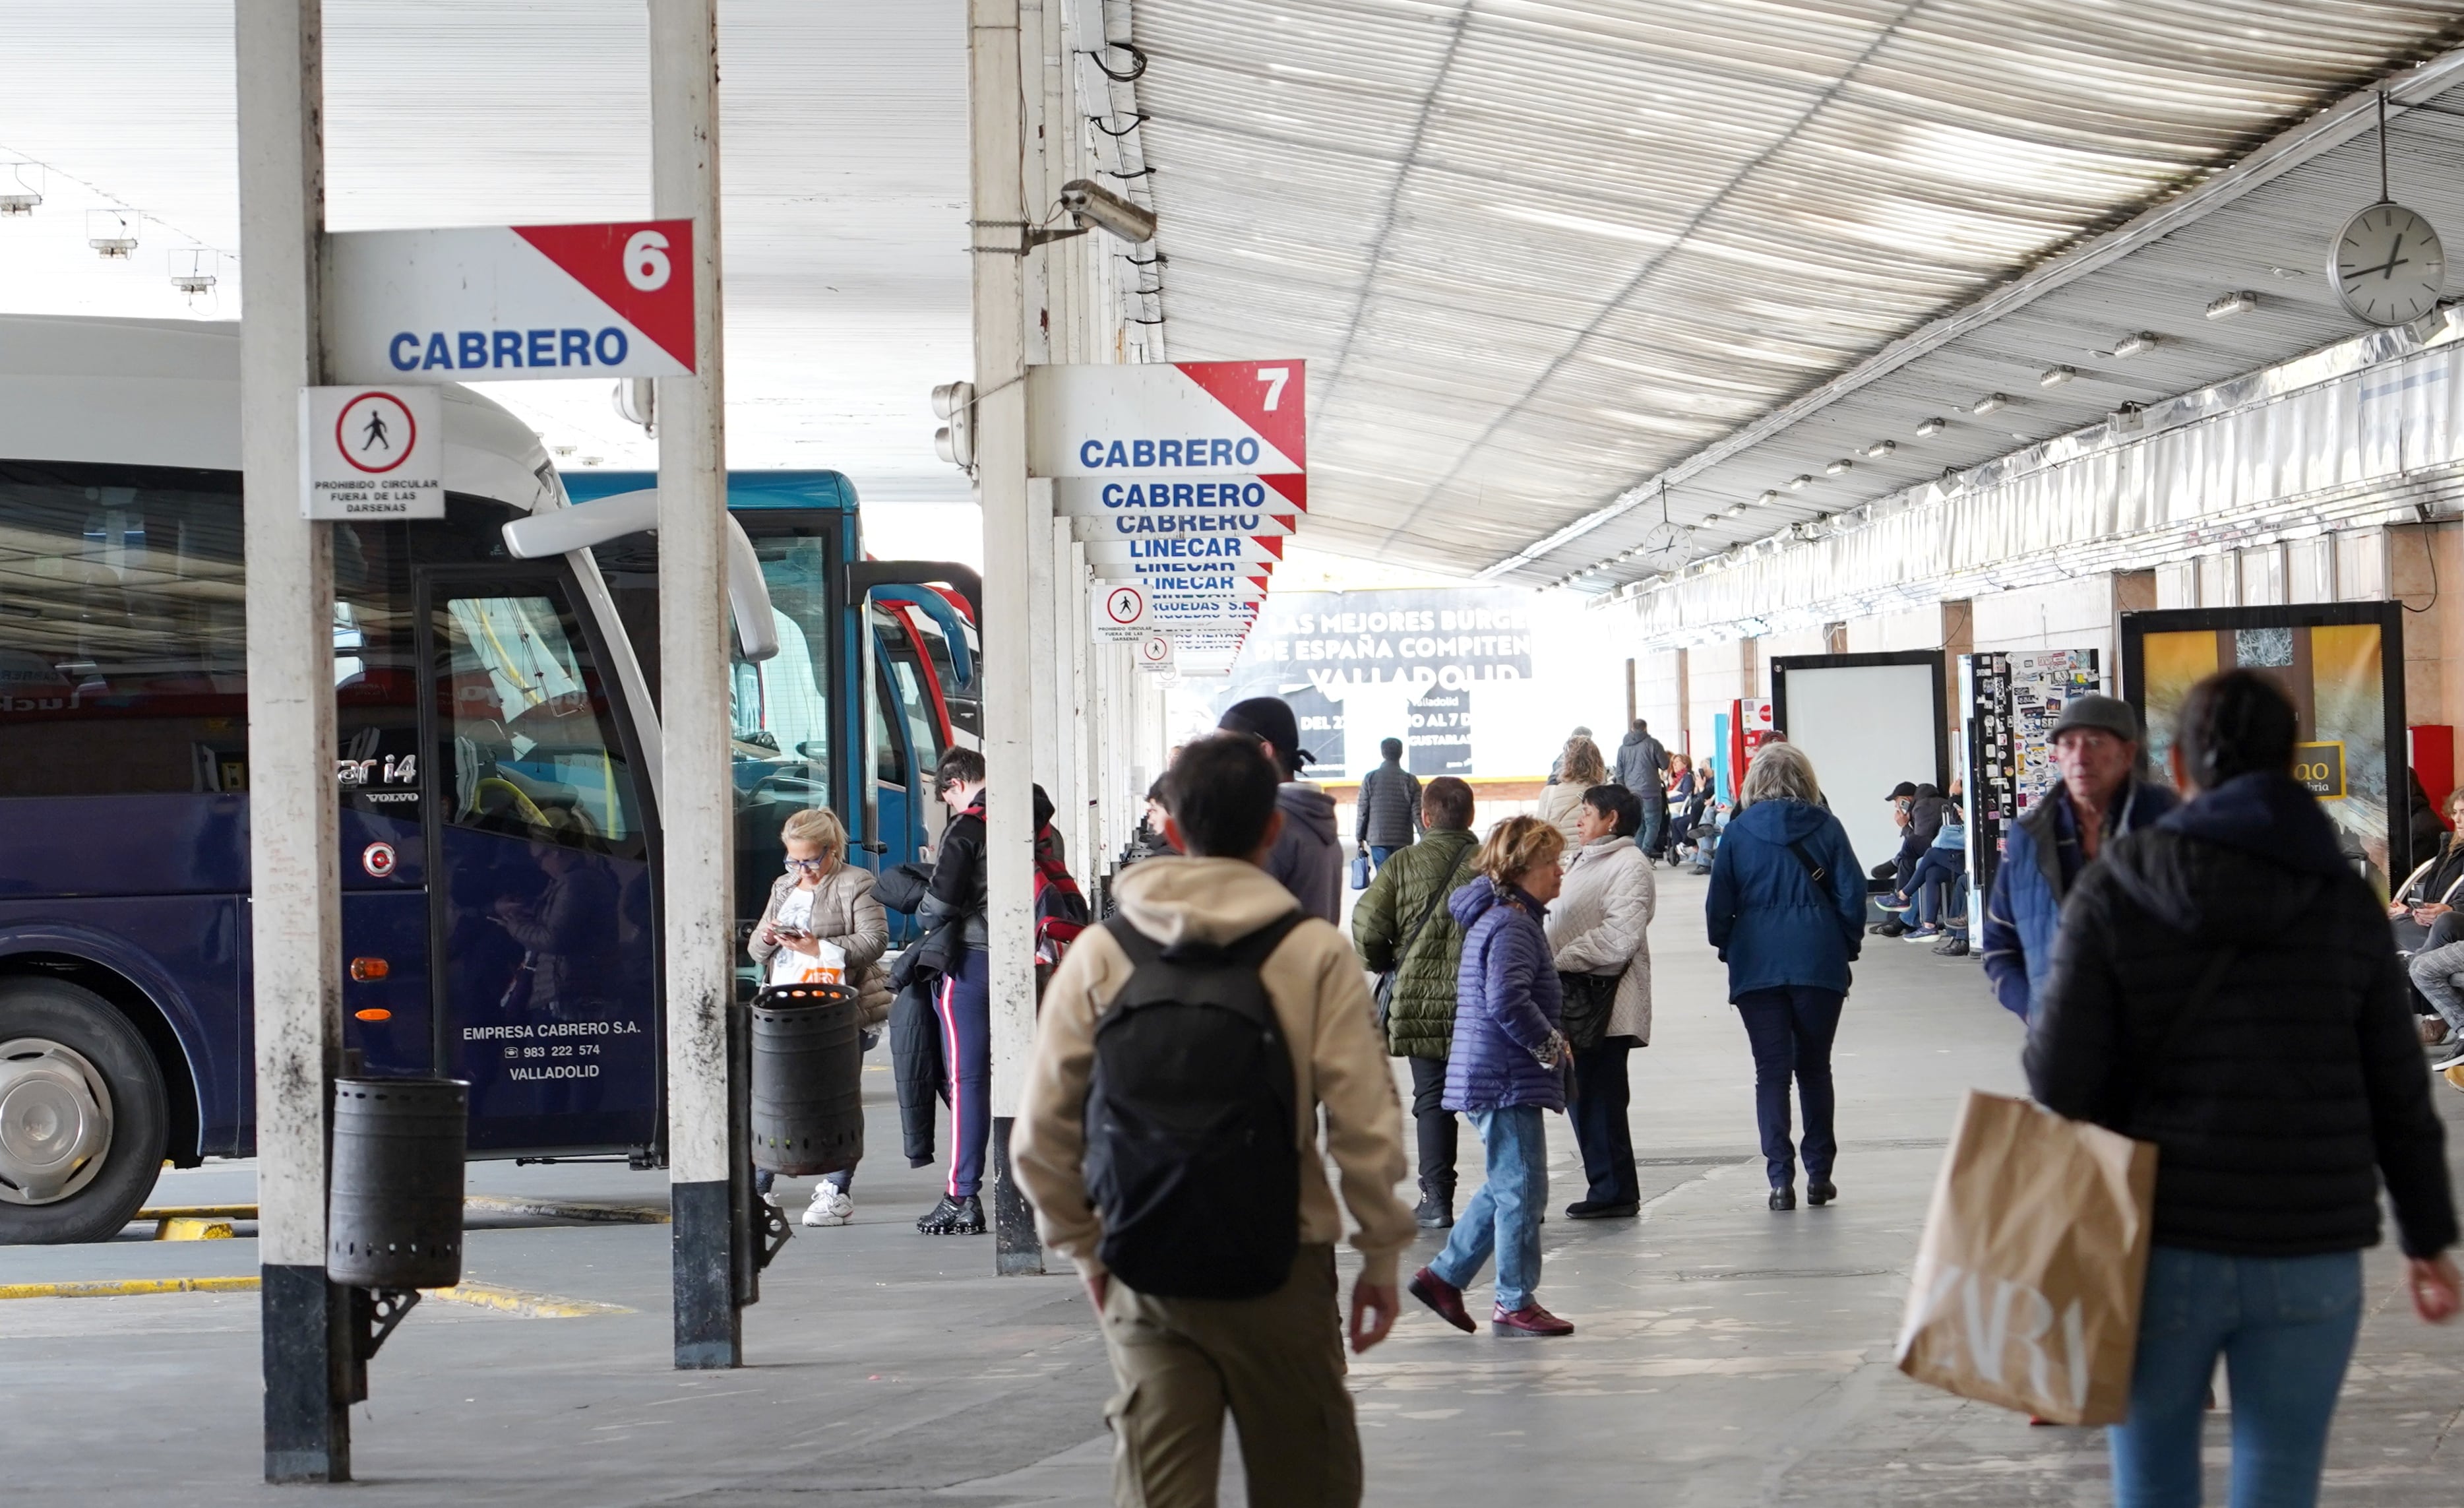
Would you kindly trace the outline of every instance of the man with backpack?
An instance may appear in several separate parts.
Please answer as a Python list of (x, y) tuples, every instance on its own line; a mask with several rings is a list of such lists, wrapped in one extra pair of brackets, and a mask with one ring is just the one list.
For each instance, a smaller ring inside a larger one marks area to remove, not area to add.
[(1356, 957), (1336, 928), (1305, 913), (1264, 867), (1283, 825), (1276, 771), (1246, 739), (1218, 737), (1188, 744), (1166, 776), (1167, 833), (1182, 856), (1152, 857), (1120, 876), (1117, 916), (1081, 936), (1047, 987), (1010, 1153), (1045, 1241), (1076, 1262), (1096, 1306), (1119, 1387), (1111, 1404), (1117, 1504), (1213, 1504), (1226, 1408), (1238, 1423), (1251, 1504), (1356, 1504), (1362, 1489), (1358, 1437), (1340, 1342), (1334, 1248), (1344, 1230), (1316, 1133), (1320, 1106), (1364, 1265), (1349, 1305), (1351, 1348), (1365, 1352), (1391, 1330), (1397, 1305), (1397, 1254), (1415, 1234), (1413, 1217), (1392, 1192), (1404, 1171), (1400, 1111)]

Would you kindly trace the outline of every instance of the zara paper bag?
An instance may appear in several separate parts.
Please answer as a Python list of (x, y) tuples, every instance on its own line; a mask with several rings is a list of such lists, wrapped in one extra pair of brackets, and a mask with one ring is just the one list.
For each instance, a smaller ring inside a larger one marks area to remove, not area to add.
[(1999, 1405), (2065, 1426), (2117, 1423), (2125, 1415), (2150, 1236), (2157, 1148), (2100, 1127), (2063, 1118), (2031, 1101), (1970, 1091), (1935, 1186), (1897, 1350), (1897, 1365), (1909, 1376), (1960, 1396)]

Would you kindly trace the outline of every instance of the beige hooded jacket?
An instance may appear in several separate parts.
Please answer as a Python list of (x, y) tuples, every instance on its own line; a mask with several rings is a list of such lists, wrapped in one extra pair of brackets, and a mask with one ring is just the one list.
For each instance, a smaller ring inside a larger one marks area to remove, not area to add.
[[(1362, 1280), (1386, 1286), (1397, 1282), (1398, 1252), (1417, 1234), (1412, 1214), (1394, 1192), (1406, 1171), (1400, 1107), (1357, 957), (1337, 928), (1312, 918), (1298, 924), (1266, 960), (1260, 976), (1292, 1054), (1296, 1111), (1293, 1141), (1301, 1162), (1300, 1239), (1329, 1245), (1342, 1237), (1344, 1224), (1316, 1142), (1317, 1106), (1327, 1108), (1328, 1146), (1342, 1181), (1343, 1201), (1358, 1226), (1351, 1241), (1366, 1257)], [(1130, 976), (1128, 957), (1101, 926), (1080, 937), (1046, 987), (1021, 1111), (1009, 1143), (1013, 1166), (1034, 1208), (1043, 1238), (1090, 1276), (1102, 1270), (1096, 1252), (1103, 1229), (1084, 1183), (1085, 1106), (1092, 1066), (1096, 1025)], [(1120, 911), (1139, 932), (1167, 946), (1185, 940), (1221, 944), (1247, 935), (1297, 908), (1293, 896), (1259, 868), (1240, 859), (1173, 857), (1149, 858), (1121, 875), (1116, 892)]]

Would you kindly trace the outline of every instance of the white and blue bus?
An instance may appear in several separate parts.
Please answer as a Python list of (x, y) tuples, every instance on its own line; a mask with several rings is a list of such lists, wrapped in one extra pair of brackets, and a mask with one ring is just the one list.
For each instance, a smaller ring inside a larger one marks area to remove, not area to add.
[[(236, 325), (0, 316), (0, 1243), (103, 1239), (125, 1226), (166, 1159), (182, 1166), (253, 1150), (247, 700)], [(483, 396), (444, 388), (445, 520), (334, 523), (344, 1046), (371, 1075), (446, 1075), (471, 1081), (473, 1157), (622, 1155), (646, 1167), (663, 1161), (655, 535), (636, 533), (542, 558), (520, 558), (506, 526), (557, 516), (583, 521), (594, 497), (650, 485), (644, 477), (561, 478), (528, 427)], [(862, 863), (910, 859), (931, 839), (930, 770), (952, 741), (973, 742), (977, 583), (962, 567), (865, 561), (853, 488), (832, 472), (732, 477), (730, 501), (761, 587), (738, 592), (735, 715), (738, 933), (748, 933), (778, 867), (780, 823), (796, 808), (827, 804), (849, 819)], [(767, 637), (777, 653), (747, 660), (742, 643)]]

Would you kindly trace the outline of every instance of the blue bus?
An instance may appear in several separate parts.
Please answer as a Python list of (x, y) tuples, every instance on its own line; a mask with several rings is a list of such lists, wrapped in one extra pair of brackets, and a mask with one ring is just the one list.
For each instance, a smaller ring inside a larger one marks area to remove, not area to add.
[[(166, 1159), (180, 1166), (253, 1150), (247, 695), (235, 325), (0, 317), (0, 1243), (104, 1239), (126, 1225)], [(619, 1155), (646, 1167), (663, 1161), (655, 537), (641, 533), (536, 560), (511, 549), (506, 528), (648, 480), (561, 477), (521, 421), (474, 392), (445, 388), (445, 520), (333, 524), (344, 1046), (364, 1073), (468, 1078), (473, 1157)], [(833, 473), (733, 477), (730, 505), (759, 566), (775, 654), (735, 666), (738, 937), (748, 933), (778, 867), (778, 826), (793, 809), (824, 803), (850, 817), (862, 863), (912, 858), (932, 834), (928, 771), (963, 727), (975, 666), (971, 575), (956, 567), (864, 561), (853, 488)]]

